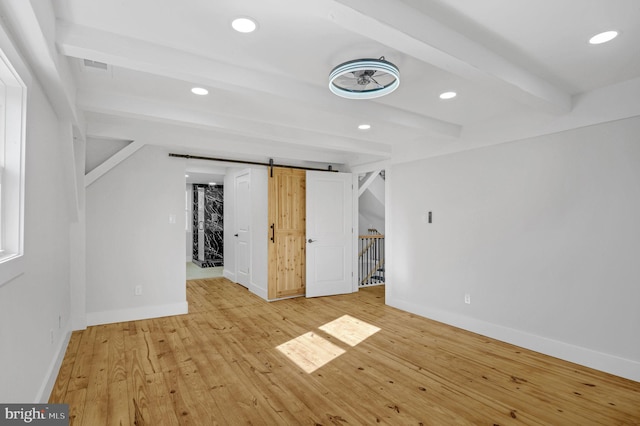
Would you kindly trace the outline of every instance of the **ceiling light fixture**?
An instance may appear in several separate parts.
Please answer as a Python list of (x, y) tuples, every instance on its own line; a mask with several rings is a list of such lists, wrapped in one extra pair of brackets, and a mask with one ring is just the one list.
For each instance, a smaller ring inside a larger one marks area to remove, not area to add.
[(250, 33), (256, 30), (257, 26), (256, 22), (252, 18), (240, 17), (242, 18), (237, 18), (232, 21), (232, 25), (233, 29), (239, 32), (244, 33)]
[(216, 182), (209, 182), (208, 185), (211, 186), (216, 186)]
[(203, 96), (208, 94), (209, 93), (207, 89), (199, 87), (195, 87), (191, 89), (191, 92), (197, 95)]
[(607, 31), (595, 35), (589, 39), (589, 43), (592, 44), (600, 44), (608, 42), (612, 40), (618, 36), (618, 32), (616, 31)]
[(456, 92), (448, 91), (450, 92), (445, 92), (440, 94), (439, 97), (444, 100), (455, 98), (457, 95), (457, 93)]
[(358, 129), (363, 130), (368, 130), (372, 127), (371, 126), (370, 124), (360, 124), (358, 127)]
[(400, 81), (399, 70), (395, 65), (387, 61), (382, 57), (378, 59), (361, 59), (349, 61), (339, 65), (332, 70), (329, 77), (329, 87), (332, 93), (345, 98), (354, 99), (370, 99), (380, 97), (389, 94), (398, 88)]

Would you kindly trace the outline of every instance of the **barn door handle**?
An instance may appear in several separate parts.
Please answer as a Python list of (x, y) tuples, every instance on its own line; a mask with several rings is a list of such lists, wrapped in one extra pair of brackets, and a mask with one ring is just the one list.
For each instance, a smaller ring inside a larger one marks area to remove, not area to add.
[(270, 227), (272, 231), (271, 241), (274, 243), (275, 243), (275, 226), (273, 223)]

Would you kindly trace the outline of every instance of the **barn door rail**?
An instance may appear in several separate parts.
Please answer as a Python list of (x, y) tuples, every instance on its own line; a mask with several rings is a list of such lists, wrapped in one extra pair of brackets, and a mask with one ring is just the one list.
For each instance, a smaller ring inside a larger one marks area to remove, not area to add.
[(274, 167), (297, 169), (305, 170), (320, 171), (339, 172), (335, 170), (332, 165), (328, 165), (326, 169), (289, 165), (275, 164), (273, 159), (270, 159), (268, 163), (264, 162), (257, 162), (245, 160), (241, 160), (222, 158), (202, 156), (190, 155), (185, 154), (169, 153), (169, 157), (173, 157), (180, 158), (200, 160), (217, 161), (221, 162), (251, 165), (257, 165), (269, 167), (271, 171), (271, 177), (273, 177), (272, 171)]

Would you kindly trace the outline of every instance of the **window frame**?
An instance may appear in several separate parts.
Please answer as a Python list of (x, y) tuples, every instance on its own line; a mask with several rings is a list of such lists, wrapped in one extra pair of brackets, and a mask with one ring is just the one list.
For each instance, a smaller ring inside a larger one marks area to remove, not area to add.
[(27, 105), (27, 86), (33, 79), (5, 29), (0, 25), (0, 126), (0, 287), (24, 272), (24, 208), (25, 176), (25, 156)]

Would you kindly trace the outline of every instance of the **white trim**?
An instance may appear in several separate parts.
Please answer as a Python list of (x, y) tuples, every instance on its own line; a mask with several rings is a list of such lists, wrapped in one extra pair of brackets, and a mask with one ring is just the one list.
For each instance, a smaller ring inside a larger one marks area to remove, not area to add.
[(85, 175), (85, 183), (84, 181), (85, 188), (90, 186), (96, 181), (123, 161), (127, 159), (145, 145), (144, 143), (137, 141), (133, 141), (95, 168)]
[(390, 306), (459, 328), (544, 354), (632, 380), (640, 382), (640, 363), (635, 361), (604, 353), (521, 331), (452, 313), (428, 308), (409, 302), (392, 298), (387, 290), (386, 303)]
[(4, 135), (0, 147), (2, 151), (2, 166), (3, 170), (2, 189), (0, 206), (1, 212), (0, 232), (2, 253), (0, 253), (0, 287), (24, 272), (24, 263), (21, 259), (24, 253), (24, 219), (25, 155), (27, 108), (27, 88), (31, 81), (31, 76), (27, 71), (26, 67), (5, 30), (0, 25), (0, 82), (3, 86), (4, 108), (2, 112), (3, 128)]
[(249, 291), (265, 300), (269, 300), (268, 297), (268, 289), (257, 286), (252, 283), (249, 288)]
[(11, 257), (9, 257), (0, 261), (0, 287), (1, 287), (24, 273), (25, 270), (24, 265), (24, 256), (15, 254)]
[(351, 196), (352, 202), (352, 233), (351, 237), (352, 241), (351, 259), (352, 267), (351, 265), (352, 277), (352, 293), (359, 292), (359, 214), (359, 197), (358, 186), (359, 182), (357, 173), (352, 173), (352, 192)]
[(127, 321), (131, 321), (156, 318), (170, 316), (188, 314), (188, 301), (178, 303), (162, 305), (146, 306), (124, 309), (96, 312), (88, 312), (86, 316), (87, 324), (89, 326), (107, 324)]
[(224, 270), (223, 268), (223, 277), (224, 277), (233, 282), (236, 283), (235, 272), (225, 268)]
[(52, 360), (45, 376), (45, 378), (36, 396), (35, 401), (39, 403), (47, 403), (50, 395), (54, 387), (60, 368), (61, 367), (72, 332), (67, 329), (63, 339), (61, 339), (56, 349), (56, 353)]

